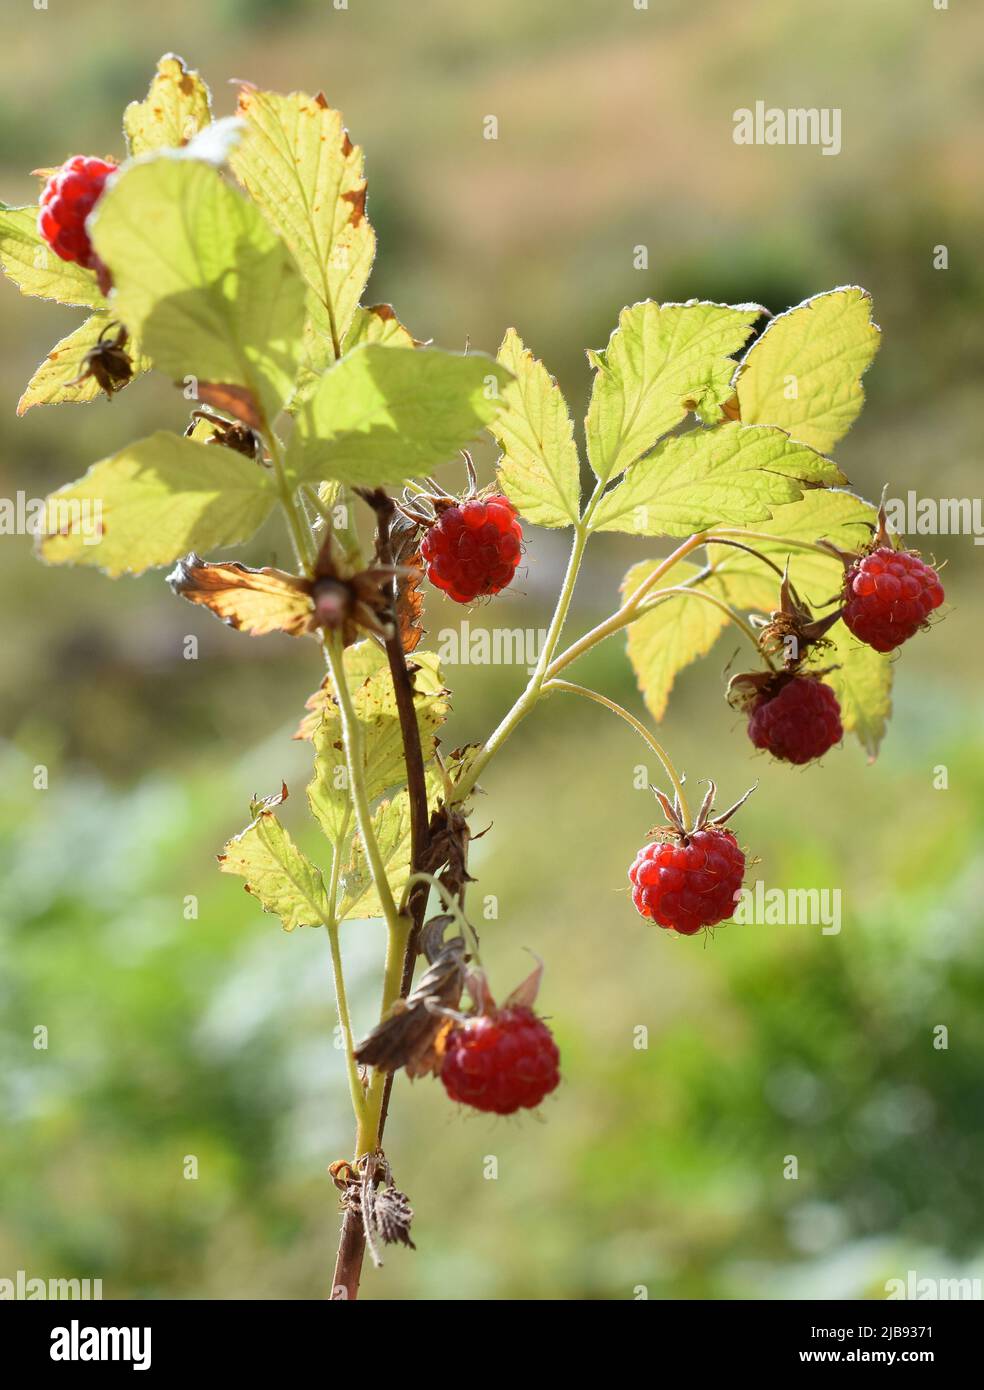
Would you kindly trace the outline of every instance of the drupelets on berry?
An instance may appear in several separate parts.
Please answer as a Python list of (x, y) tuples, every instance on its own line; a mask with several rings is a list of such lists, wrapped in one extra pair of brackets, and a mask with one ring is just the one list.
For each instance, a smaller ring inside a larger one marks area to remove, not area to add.
[(781, 676), (762, 690), (752, 706), (748, 727), (749, 737), (756, 748), (766, 750), (776, 759), (798, 765), (803, 765), (821, 757), (843, 737), (840, 706), (834, 691), (814, 675)]
[(86, 226), (86, 219), (103, 192), (107, 180), (116, 170), (116, 164), (93, 157), (73, 156), (49, 178), (41, 194), (38, 221), (40, 235), (61, 259), (92, 269), (99, 269), (100, 263), (93, 249)]
[(476, 1006), (476, 1013), (458, 1019), (445, 1035), (440, 1076), (449, 1098), (481, 1111), (503, 1115), (534, 1108), (560, 1084), (559, 1052), (548, 1025), (532, 1011), (542, 976), (542, 962), (510, 995), (501, 1008), (495, 1005), (482, 970), (471, 969), (466, 987)]
[(479, 597), (498, 593), (512, 581), (521, 556), (523, 533), (514, 507), (503, 495), (493, 495), (483, 498), (474, 498), (460, 504), (442, 507), (436, 519), (428, 528), (421, 543), (421, 553), (429, 580), (456, 602), (468, 604)]
[(685, 827), (678, 799), (671, 804), (662, 793), (656, 792), (670, 825), (660, 828), (657, 839), (641, 848), (629, 870), (633, 902), (639, 914), (665, 928), (687, 936), (731, 918), (744, 877), (746, 858), (733, 833), (722, 826), (739, 808), (751, 793), (747, 793), (723, 815), (710, 820), (715, 787), (712, 783), (692, 828)]
[(944, 599), (944, 591), (936, 571), (915, 552), (895, 549), (890, 545), (881, 545), (868, 553), (857, 557), (847, 569), (845, 577), (843, 620), (850, 631), (861, 641), (880, 652), (890, 652), (912, 637), (921, 628), (926, 626), (929, 614), (940, 606)]
[(522, 1108), (535, 1108), (559, 1083), (559, 1052), (548, 1026), (529, 1007), (506, 1007), (471, 1018), (451, 1030), (447, 1037), (440, 1077), (450, 1098), (479, 1110), (504, 1115), (511, 1114)]

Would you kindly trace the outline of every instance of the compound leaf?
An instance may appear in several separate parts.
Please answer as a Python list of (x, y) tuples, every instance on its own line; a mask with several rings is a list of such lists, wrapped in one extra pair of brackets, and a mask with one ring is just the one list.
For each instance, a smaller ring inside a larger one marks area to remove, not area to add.
[[(351, 698), (360, 727), (363, 774), (367, 796), (371, 802), (405, 780), (402, 737), (397, 707), (388, 665), (381, 664), (367, 674)], [(315, 699), (322, 717), (312, 731), (315, 748), (315, 775), (307, 791), (311, 809), (329, 840), (338, 844), (349, 818), (349, 790), (340, 716), (329, 681)], [(415, 652), (413, 658), (416, 713), (425, 762), (433, 756), (436, 734), (448, 715), (448, 694), (441, 681), (437, 657), (433, 653)], [(358, 658), (349, 661), (346, 668), (351, 687), (365, 666)]]
[[(27, 385), (18, 403), (17, 414), (22, 415), (35, 406), (60, 403), (86, 403), (103, 394), (95, 377), (91, 375), (80, 381), (76, 379), (83, 373), (86, 354), (95, 347), (101, 336), (114, 322), (108, 313), (98, 313), (91, 316), (83, 324), (57, 343), (38, 368)], [(150, 369), (151, 363), (131, 340), (126, 346), (132, 360), (134, 378)]]
[(371, 342), (355, 349), (324, 374), (313, 393), (298, 408), (287, 462), (297, 482), (334, 478), (348, 484), (396, 484), (416, 474), (426, 474), (471, 442), (501, 409), (500, 391), (509, 379), (508, 371), (482, 354), (461, 355), (430, 349), (398, 349)]
[[(652, 610), (629, 626), (627, 637), (629, 659), (647, 707), (657, 722), (664, 716), (671, 690), (680, 671), (708, 652), (729, 621), (727, 614), (716, 605), (690, 592), (678, 592), (658, 600)], [(711, 576), (701, 581), (699, 589), (740, 608), (748, 597), (741, 575), (732, 580)], [(658, 581), (658, 589), (681, 586), (685, 589), (696, 589), (695, 581), (702, 572), (699, 566), (679, 560)], [(624, 577), (622, 594), (631, 594), (651, 575), (661, 562), (648, 560), (635, 565)]]
[(698, 301), (662, 305), (646, 300), (624, 309), (606, 350), (588, 355), (597, 370), (585, 423), (589, 460), (599, 480), (606, 481), (624, 470), (692, 411), (709, 423), (720, 421), (722, 408), (732, 395), (731, 382), (735, 366), (730, 356), (745, 344), (762, 309), (754, 305), (728, 306)]
[(252, 204), (224, 180), (216, 168), (194, 159), (165, 154), (124, 170), (100, 200), (90, 228), (96, 251), (114, 275), (113, 308), (159, 369), (175, 378), (192, 376), (205, 383), (245, 388), (269, 425), (291, 391), (301, 356), (305, 289), (288, 252)]
[(879, 347), (880, 329), (871, 319), (871, 296), (859, 287), (843, 287), (814, 297), (774, 319), (744, 357), (735, 379), (742, 421), (777, 425), (787, 430), (793, 437), (826, 453), (846, 434), (865, 401), (861, 378)]
[(351, 143), (339, 112), (330, 107), (322, 93), (312, 97), (301, 92), (285, 95), (242, 88), (237, 111), (246, 124), (246, 136), (230, 158), (233, 169), (267, 219), (289, 247), (306, 282), (316, 296), (314, 323), (331, 355), (327, 361), (337, 358), (370, 272), (375, 252), (375, 235), (365, 213), (366, 189), (362, 149)]
[(25, 295), (45, 298), (61, 304), (97, 308), (104, 307), (107, 301), (99, 288), (95, 273), (75, 263), (62, 260), (41, 237), (37, 226), (39, 210), (37, 206), (13, 208), (0, 204), (0, 265), (8, 277)]
[(188, 69), (182, 57), (168, 53), (160, 59), (146, 99), (130, 103), (124, 112), (123, 126), (130, 154), (139, 156), (161, 149), (184, 146), (212, 120), (210, 90), (196, 71)]
[(281, 798), (268, 798), (250, 825), (227, 843), (218, 858), (221, 871), (244, 877), (246, 890), (258, 899), (264, 911), (279, 916), (286, 932), (303, 925), (320, 926), (332, 920), (332, 912), (320, 870), (302, 853), (271, 809)]
[(816, 662), (835, 667), (822, 677), (833, 688), (841, 707), (841, 721), (846, 732), (854, 733), (868, 754), (869, 761), (874, 761), (885, 733), (892, 708), (893, 664), (889, 653), (880, 653), (857, 641), (841, 621), (826, 634), (834, 646), (818, 653)]
[(498, 467), (501, 486), (522, 515), (540, 526), (565, 527), (578, 522), (580, 491), (578, 453), (574, 440), (572, 420), (557, 382), (524, 345), (512, 327), (506, 333), (496, 360), (514, 375), (503, 393), (505, 407), (489, 427), (503, 451)]
[(229, 448), (205, 444), (161, 431), (92, 466), (82, 479), (55, 492), (45, 500), (45, 533), (39, 541), (41, 557), (50, 564), (85, 564), (98, 566), (114, 577), (124, 572), (140, 573), (149, 568), (170, 563), (191, 551), (242, 542), (254, 533), (275, 505), (276, 494), (265, 471)]
[(622, 531), (631, 534), (685, 536), (717, 524), (757, 522), (768, 518), (775, 506), (803, 496), (801, 484), (814, 487), (846, 481), (834, 464), (807, 446), (792, 441), (784, 431), (775, 428), (726, 423), (713, 429), (697, 429), (664, 442), (652, 453), (629, 468), (621, 482), (603, 498), (593, 517), (593, 529)]

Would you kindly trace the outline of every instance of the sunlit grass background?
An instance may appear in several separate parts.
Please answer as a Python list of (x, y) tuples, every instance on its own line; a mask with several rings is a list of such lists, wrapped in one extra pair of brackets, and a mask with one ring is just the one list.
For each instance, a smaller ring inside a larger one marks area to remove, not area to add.
[[(494, 829), (474, 846), (475, 904), (494, 893), (500, 917), (481, 924), (485, 962), (503, 995), (529, 970), (528, 947), (547, 961), (541, 1002), (562, 1045), (565, 1083), (536, 1117), (494, 1122), (454, 1111), (434, 1081), (397, 1084), (386, 1150), (417, 1211), (417, 1253), (398, 1251), (363, 1286), (372, 1297), (515, 1298), (748, 1297), (883, 1297), (888, 1277), (984, 1274), (984, 1007), (980, 552), (967, 537), (929, 542), (947, 568), (948, 617), (903, 652), (891, 732), (874, 767), (854, 743), (800, 773), (756, 759), (722, 695), (731, 638), (677, 686), (663, 736), (692, 779), (714, 775), (728, 799), (762, 781), (738, 826), (769, 885), (841, 889), (844, 929), (728, 927), (709, 940), (669, 940), (633, 915), (624, 870), (657, 816), (632, 777), (646, 750), (598, 709), (559, 701), (527, 723), (486, 777), (474, 824)], [(982, 15), (921, 0), (817, 0), (807, 5), (570, 0), (564, 7), (355, 0), (342, 12), (325, 0), (182, 0), (139, 10), (118, 0), (68, 8), (53, 0), (47, 12), (22, 3), (6, 15), (0, 67), (0, 198), (26, 204), (37, 194), (30, 172), (78, 152), (121, 154), (121, 107), (143, 93), (160, 52), (178, 50), (212, 82), (218, 114), (233, 109), (231, 78), (326, 92), (366, 151), (380, 252), (369, 294), (392, 301), (417, 337), (493, 350), (511, 323), (558, 376), (578, 418), (590, 387), (583, 347), (603, 345), (622, 305), (642, 298), (756, 300), (776, 310), (842, 282), (868, 286), (884, 336), (863, 416), (836, 456), (859, 490), (966, 497), (980, 493)], [(284, 934), (213, 862), (224, 840), (247, 822), (249, 794), (290, 784), (286, 820), (313, 855), (321, 852), (303, 809), (310, 750), (289, 737), (320, 671), (313, 644), (242, 638), (169, 596), (159, 572), (131, 582), (38, 566), (24, 536), (2, 538), (2, 1009), (0, 1274), (102, 1276), (107, 1297), (305, 1297), (327, 1293), (337, 1217), (327, 1162), (348, 1152), (352, 1134), (323, 934)], [(145, 378), (112, 404), (13, 412), (26, 377), (79, 314), (26, 298), (0, 286), (0, 495), (42, 495), (135, 436), (184, 421), (186, 406), (166, 381)], [(842, 106), (844, 152), (734, 146), (731, 112), (760, 98), (773, 105)], [(528, 571), (512, 593), (470, 621), (540, 628), (563, 563), (563, 538), (529, 529)], [(522, 684), (520, 669), (459, 667), (447, 746), (485, 736)], [(658, 546), (603, 536), (588, 561), (571, 626), (584, 629), (611, 608), (622, 572)], [(382, 929), (347, 927), (344, 940), (359, 1028), (372, 1023)], [(640, 707), (621, 643), (611, 642), (579, 671), (636, 710)], [(286, 560), (287, 538), (271, 524), (244, 557)], [(437, 599), (427, 613), (432, 637), (463, 615)], [(200, 660), (180, 659), (186, 633), (199, 635)], [(499, 117), (499, 141), (482, 140), (485, 115)], [(36, 764), (49, 767), (49, 790), (32, 789)], [(184, 1156), (198, 1156), (198, 1181), (184, 1180)], [(932, 268), (938, 245), (949, 247), (949, 270)], [(787, 1155), (798, 1157), (799, 1180), (782, 1178)]]

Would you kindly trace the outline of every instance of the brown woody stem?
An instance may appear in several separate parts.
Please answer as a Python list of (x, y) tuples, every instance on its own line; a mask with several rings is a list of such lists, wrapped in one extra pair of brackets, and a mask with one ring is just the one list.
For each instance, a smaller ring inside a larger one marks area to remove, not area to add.
[[(410, 804), (411, 834), (411, 875), (424, 868), (429, 846), (429, 816), (424, 759), (414, 700), (414, 691), (401, 636), (394, 578), (392, 614), (392, 634), (385, 643), (401, 730)], [(366, 1244), (364, 1225), (360, 1213), (349, 1208), (343, 1219), (333, 1282), (333, 1297), (352, 1299), (357, 1297)], [(404, 908), (413, 920), (403, 955), (399, 995), (406, 999), (411, 987), (419, 946), (419, 938), (429, 893), (427, 881), (418, 881), (411, 886)], [(395, 505), (384, 491), (362, 494), (377, 515), (377, 553), (380, 566), (391, 565), (390, 524)], [(359, 1154), (381, 1148), (393, 1082), (393, 1073), (385, 1078), (376, 1134), (369, 1136), (357, 1135), (356, 1150)]]

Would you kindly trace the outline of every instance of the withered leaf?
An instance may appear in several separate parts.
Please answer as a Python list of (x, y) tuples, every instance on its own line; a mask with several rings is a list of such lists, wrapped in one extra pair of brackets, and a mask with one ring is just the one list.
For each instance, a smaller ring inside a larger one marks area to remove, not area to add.
[(420, 556), (419, 527), (398, 512), (393, 518), (390, 529), (390, 542), (393, 564), (401, 569), (396, 581), (396, 613), (403, 650), (409, 654), (415, 650), (425, 633), (422, 621), (424, 599), (420, 588), (424, 572)]
[(168, 582), (174, 593), (193, 603), (209, 608), (216, 616), (232, 627), (258, 636), (278, 630), (297, 637), (309, 631), (313, 609), (308, 581), (275, 568), (252, 569), (237, 562), (209, 563), (193, 553), (180, 562), (168, 577)]
[(254, 396), (248, 388), (224, 383), (199, 382), (197, 389), (199, 399), (216, 409), (222, 410), (253, 429), (261, 430), (264, 424)]

